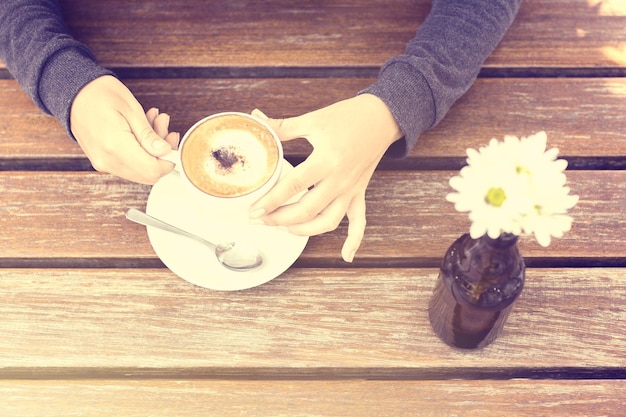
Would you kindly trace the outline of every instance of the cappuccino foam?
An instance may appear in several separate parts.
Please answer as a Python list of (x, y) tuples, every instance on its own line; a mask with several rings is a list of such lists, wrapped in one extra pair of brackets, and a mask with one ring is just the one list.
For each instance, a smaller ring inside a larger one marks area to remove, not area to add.
[(186, 175), (197, 188), (208, 194), (220, 197), (236, 197), (245, 195), (259, 188), (271, 178), (278, 164), (279, 151), (273, 135), (262, 125), (244, 117), (233, 115), (227, 115), (205, 121), (192, 131), (183, 145), (181, 152), (182, 165)]

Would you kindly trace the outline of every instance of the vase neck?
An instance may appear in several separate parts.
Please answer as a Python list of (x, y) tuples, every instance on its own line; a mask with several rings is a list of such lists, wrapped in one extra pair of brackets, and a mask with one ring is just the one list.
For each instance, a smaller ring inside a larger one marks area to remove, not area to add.
[(441, 270), (443, 274), (451, 279), (454, 283), (453, 291), (456, 297), (471, 305), (487, 308), (501, 309), (510, 303), (521, 289), (524, 281), (525, 271), (524, 261), (516, 245), (519, 236), (509, 234), (503, 235), (496, 239), (492, 239), (485, 235), (477, 239), (472, 239), (469, 234), (465, 234), (452, 245), (446, 254)]
[(520, 236), (508, 233), (502, 233), (498, 238), (494, 239), (490, 238), (487, 234), (484, 235), (478, 239), (482, 243), (490, 247), (501, 249), (505, 249), (510, 247), (516, 244)]

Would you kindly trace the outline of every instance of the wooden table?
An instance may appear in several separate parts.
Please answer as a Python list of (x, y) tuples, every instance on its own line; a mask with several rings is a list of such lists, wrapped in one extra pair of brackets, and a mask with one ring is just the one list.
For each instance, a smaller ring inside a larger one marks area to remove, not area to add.
[[(1, 66), (0, 84), (0, 416), (170, 416), (174, 415), (369, 416), (623, 416), (626, 397), (626, 227), (626, 6), (622, 0), (526, 0), (513, 27), (486, 63), (480, 78), (437, 128), (425, 133), (406, 160), (383, 160), (368, 189), (368, 228), (353, 266), (339, 260), (347, 224), (328, 234), (312, 238), (294, 266), (267, 284), (246, 291), (218, 292), (193, 286), (167, 270), (153, 251), (144, 228), (128, 222), (123, 215), (128, 207), (145, 207), (150, 188), (93, 171), (78, 146), (69, 139), (55, 120), (40, 113)], [(227, 109), (249, 112), (256, 106), (273, 116), (294, 116), (351, 96), (372, 82), (381, 63), (404, 48), (431, 4), (423, 0), (318, 2), (106, 1), (62, 1), (73, 33), (92, 48), (102, 64), (117, 71), (145, 107), (156, 106), (172, 115), (173, 129), (184, 131), (202, 116)], [(468, 219), (445, 201), (449, 180), (463, 164), (465, 147), (477, 147), (506, 134), (526, 135), (542, 130), (570, 163), (567, 174), (572, 193), (580, 195), (571, 232), (545, 250), (526, 237), (519, 244), (528, 266), (526, 287), (498, 340), (483, 350), (466, 352), (448, 348), (432, 333), (426, 310), (444, 251), (469, 226)], [(295, 164), (307, 156), (310, 148), (300, 141), (286, 146), (286, 157)]]

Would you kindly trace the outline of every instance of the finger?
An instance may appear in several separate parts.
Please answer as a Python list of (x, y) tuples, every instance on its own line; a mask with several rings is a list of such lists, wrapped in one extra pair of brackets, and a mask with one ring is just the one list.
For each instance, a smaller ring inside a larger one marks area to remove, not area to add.
[(291, 233), (298, 235), (312, 236), (321, 234), (335, 230), (339, 225), (345, 216), (347, 205), (347, 199), (338, 198), (330, 203), (321, 213), (308, 221), (302, 223), (290, 225), (288, 228)]
[(140, 116), (130, 115), (127, 118), (131, 131), (142, 148), (151, 155), (155, 157), (162, 156), (171, 151), (171, 147), (169, 143), (157, 134), (143, 113)]
[[(120, 154), (125, 155), (133, 156), (128, 159), (117, 159), (121, 164), (117, 166), (115, 174), (123, 178), (129, 179), (135, 182), (147, 184), (153, 184), (172, 170), (172, 166), (169, 162), (156, 159), (141, 143), (138, 137), (136, 136), (123, 141), (123, 147), (129, 147)], [(174, 148), (173, 143), (177, 146), (178, 133), (168, 133), (169, 122), (170, 118), (168, 114), (159, 112), (158, 108), (151, 108), (145, 113), (146, 119), (151, 128), (168, 146), (168, 150)], [(132, 127), (144, 123), (143, 117), (134, 121), (130, 116), (127, 120), (127, 122), (131, 128), (131, 134), (136, 130)]]
[(150, 108), (146, 113), (146, 117), (151, 125), (153, 125), (154, 121), (159, 114), (159, 110), (157, 108), (153, 107), (154, 108)]
[(96, 158), (90, 158), (92, 164), (97, 171), (109, 173), (134, 182), (145, 184), (153, 184), (163, 176), (171, 171), (173, 167), (171, 163), (159, 160), (147, 153), (140, 145), (132, 133), (127, 131), (127, 132), (117, 137), (115, 150), (115, 154), (108, 154), (100, 155)]
[[(169, 127), (170, 117), (167, 113), (158, 114), (158, 109), (152, 108), (146, 114), (149, 121), (156, 133), (162, 138), (170, 145), (171, 149), (177, 149), (180, 141), (180, 132), (169, 132)], [(152, 111), (156, 110), (156, 115)]]
[(134, 182), (151, 185), (155, 183), (161, 178), (173, 170), (173, 164), (163, 160), (156, 159), (141, 149), (134, 155), (137, 157), (132, 160), (132, 165), (126, 165), (120, 173), (113, 173), (121, 177), (129, 179)]
[(305, 119), (301, 116), (291, 118), (275, 119), (270, 118), (258, 109), (254, 109), (251, 114), (261, 120), (265, 121), (278, 135), (281, 141), (288, 141), (294, 139), (307, 137), (307, 130), (304, 124)]
[(294, 197), (318, 182), (325, 176), (324, 170), (316, 164), (307, 159), (297, 166), (283, 178), (264, 196), (251, 207), (250, 214), (250, 218), (255, 219), (260, 218), (266, 214), (271, 213), (278, 208)]
[(158, 136), (164, 139), (166, 138), (169, 132), (169, 128), (170, 116), (166, 113), (161, 113), (155, 118), (151, 124), (154, 130)]
[(347, 214), (349, 222), (348, 230), (348, 234), (341, 251), (343, 260), (347, 262), (352, 262), (364, 236), (366, 224), (366, 207), (364, 195), (355, 196), (348, 207)]
[(167, 135), (164, 139), (167, 141), (172, 149), (178, 149), (178, 148), (180, 141), (180, 133), (178, 132), (171, 132), (167, 134)]
[[(291, 226), (312, 221), (325, 212), (327, 216), (333, 213), (332, 208), (335, 207), (336, 201), (344, 201), (341, 214), (339, 212), (339, 222), (344, 215), (349, 201), (348, 197), (341, 197), (341, 193), (337, 193), (334, 185), (327, 181), (317, 185), (304, 194), (298, 202), (281, 206), (265, 215), (262, 219), (268, 225)], [(316, 232), (315, 234), (321, 233), (328, 230)]]

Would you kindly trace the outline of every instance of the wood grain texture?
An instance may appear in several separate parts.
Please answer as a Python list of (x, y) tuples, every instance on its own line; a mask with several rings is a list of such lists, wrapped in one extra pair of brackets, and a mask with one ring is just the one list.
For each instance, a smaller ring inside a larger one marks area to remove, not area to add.
[(514, 23), (499, 46), (487, 61), (487, 65), (511, 67), (576, 67), (583, 68), (606, 67), (623, 68), (626, 64), (626, 12), (622, 1), (582, 0), (525, 0)]
[[(464, 159), (466, 147), (482, 147), (493, 137), (501, 139), (507, 134), (525, 136), (544, 129), (548, 134), (548, 147), (558, 147), (562, 156), (573, 158), (611, 158), (620, 160), (626, 157), (626, 122), (623, 111), (626, 100), (626, 79), (616, 78), (566, 79), (534, 79), (481, 79), (459, 100), (440, 124), (423, 135), (405, 161), (384, 160), (386, 168), (409, 164), (418, 170), (425, 161), (445, 158)], [(145, 108), (157, 107), (171, 115), (171, 130), (184, 132), (194, 123), (207, 115), (226, 110), (249, 112), (256, 107), (276, 118), (296, 116), (352, 96), (371, 83), (373, 79), (342, 78), (338, 79), (221, 79), (125, 80)], [(22, 92), (15, 81), (0, 80), (0, 158), (0, 162), (9, 168), (21, 159), (31, 159), (44, 166), (59, 161), (56, 169), (62, 169), (64, 160), (85, 160), (82, 151), (53, 118), (44, 115)], [(288, 158), (299, 160), (309, 155), (310, 147), (304, 140), (285, 143), (285, 152)]]
[[(125, 219), (124, 214), (129, 207), (145, 208), (150, 188), (98, 173), (70, 172), (0, 172), (0, 263), (18, 259), (25, 263), (49, 259), (61, 259), (69, 265), (74, 261), (86, 258), (139, 260), (156, 258), (144, 228)], [(450, 244), (470, 227), (466, 214), (457, 212), (444, 198), (451, 191), (447, 180), (457, 172), (439, 171), (380, 171), (375, 173), (368, 189), (368, 224), (365, 237), (356, 258), (356, 265), (390, 266), (399, 264), (410, 265), (437, 264)], [(555, 239), (549, 248), (541, 248), (531, 237), (521, 239), (520, 248), (527, 259), (540, 258), (555, 259), (624, 260), (626, 239), (621, 212), (626, 203), (626, 171), (569, 171), (568, 181), (573, 193), (580, 196), (580, 201), (571, 213), (574, 218), (572, 230), (561, 239)], [(347, 225), (344, 221), (336, 231), (311, 238), (299, 261), (311, 266), (335, 264), (345, 266), (340, 260), (340, 250), (347, 232)]]
[(100, 61), (109, 67), (149, 67), (172, 66), (178, 67), (235, 66), (239, 67), (258, 66), (346, 66), (381, 65), (390, 54), (401, 54), (430, 7), (429, 2), (395, 1), (392, 7), (388, 2), (372, 1), (352, 1), (322, 3), (313, 1), (294, 2), (282, 0), (268, 2), (248, 1), (212, 2), (177, 0), (166, 4), (156, 1), (144, 1), (139, 4), (113, 0), (106, 9), (98, 2), (62, 1), (69, 25), (76, 37), (91, 47)]
[[(407, 42), (428, 13), (430, 1), (396, 0), (392, 2), (368, 1), (321, 2), (309, 1), (292, 2), (283, 0), (268, 2), (243, 1), (215, 2), (176, 0), (167, 3), (146, 0), (139, 3), (113, 0), (105, 7), (98, 1), (63, 0), (62, 4), (70, 27), (74, 35), (89, 46), (103, 65), (116, 68), (181, 67), (193, 68), (256, 67), (379, 67), (391, 56), (402, 53)], [(525, 68), (547, 67), (562, 68), (624, 68), (626, 64), (626, 14), (621, 1), (573, 0), (525, 0), (510, 31), (486, 62), (488, 68), (510, 67)]]
[(0, 408), (9, 415), (26, 417), (111, 416), (142, 417), (147, 416), (220, 416), (225, 417), (246, 415), (284, 417), (358, 416), (369, 417), (387, 416), (456, 417), (527, 417), (550, 416), (574, 417), (593, 416), (619, 417), (626, 393), (626, 385), (621, 381), (458, 381), (452, 383), (437, 381), (360, 381), (340, 382), (318, 381), (171, 381), (165, 380), (145, 381), (105, 380), (101, 381), (0, 381), (0, 396), (5, 398)]
[(525, 290), (515, 306), (500, 337), (483, 351), (460, 351), (447, 347), (434, 335), (427, 317), (427, 307), (437, 276), (437, 269), (303, 269), (293, 268), (266, 284), (246, 291), (220, 292), (193, 286), (164, 269), (2, 269), (0, 315), (1, 378), (111, 378), (135, 377), (272, 379), (276, 378), (335, 379), (358, 378), (388, 379), (495, 378), (540, 376), (543, 370), (575, 369), (591, 378), (595, 369), (626, 369), (626, 277), (621, 269), (528, 269)]
[[(348, 229), (345, 220), (336, 231), (312, 238), (296, 264), (274, 280), (246, 291), (218, 292), (191, 285), (163, 267), (150, 245), (145, 228), (124, 219), (128, 207), (144, 208), (151, 188), (90, 171), (88, 160), (52, 117), (44, 115), (0, 66), (0, 124), (0, 416), (270, 415), (275, 416), (622, 416), (626, 392), (626, 234), (623, 224), (626, 199), (626, 7), (618, 0), (525, 0), (514, 24), (485, 63), (482, 75), (438, 126), (425, 133), (405, 160), (384, 160), (367, 190), (368, 226), (354, 265), (341, 262), (340, 250)], [(250, 111), (257, 106), (272, 117), (293, 117), (352, 96), (375, 80), (377, 70), (389, 57), (400, 54), (430, 9), (430, 0), (260, 1), (129, 1), (60, 0), (72, 32), (93, 50), (100, 63), (117, 71), (145, 108), (155, 106), (172, 115), (172, 130), (183, 131), (205, 115), (225, 110)], [(478, 147), (507, 134), (523, 136), (542, 130), (548, 132), (549, 143), (571, 162), (567, 183), (579, 197), (572, 230), (545, 250), (525, 236), (519, 246), (528, 263), (526, 286), (497, 341), (481, 351), (468, 352), (449, 348), (433, 334), (426, 311), (445, 249), (470, 226), (467, 217), (445, 201), (449, 180), (463, 163), (466, 147)], [(301, 139), (285, 145), (285, 156), (294, 163), (306, 158), (311, 148)]]

